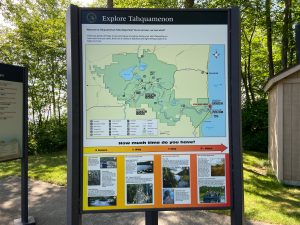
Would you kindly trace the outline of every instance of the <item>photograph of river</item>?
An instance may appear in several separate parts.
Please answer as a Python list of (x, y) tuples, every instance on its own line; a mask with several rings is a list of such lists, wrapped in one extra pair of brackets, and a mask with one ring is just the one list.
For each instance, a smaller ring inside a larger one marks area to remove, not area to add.
[(153, 173), (153, 161), (144, 161), (140, 162), (137, 162), (137, 172), (138, 174)]
[(163, 167), (163, 187), (166, 188), (185, 188), (190, 187), (190, 180), (189, 167)]
[(89, 197), (88, 200), (88, 205), (91, 206), (109, 206), (116, 205), (116, 196), (104, 196), (100, 197)]

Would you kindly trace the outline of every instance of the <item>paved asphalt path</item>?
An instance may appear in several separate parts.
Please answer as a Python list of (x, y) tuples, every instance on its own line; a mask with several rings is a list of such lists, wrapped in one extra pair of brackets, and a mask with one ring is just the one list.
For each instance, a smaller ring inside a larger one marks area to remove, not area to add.
[[(31, 181), (29, 183), (29, 214), (35, 217), (37, 225), (66, 225), (66, 188), (39, 181)], [(0, 179), (0, 225), (13, 225), (13, 220), (20, 217), (20, 177), (7, 177), (9, 178)], [(159, 213), (159, 225), (223, 225), (230, 224), (230, 218), (224, 215), (220, 215), (204, 211), (168, 211)], [(144, 219), (144, 213), (139, 212), (127, 213), (111, 213), (87, 215), (83, 215), (83, 225), (141, 225), (145, 224)], [(269, 224), (258, 222), (253, 222), (247, 221), (246, 225), (267, 225)]]

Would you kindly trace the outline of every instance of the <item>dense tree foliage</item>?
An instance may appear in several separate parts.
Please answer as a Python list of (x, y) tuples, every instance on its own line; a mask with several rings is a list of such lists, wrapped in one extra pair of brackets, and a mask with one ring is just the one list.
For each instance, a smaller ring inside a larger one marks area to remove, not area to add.
[(33, 1), (23, 0), (19, 1), (5, 0), (1, 6), (1, 11), (3, 15), (9, 23), (10, 27), (2, 27), (0, 41), (0, 61), (20, 65), (27, 66), (29, 73), (29, 93), (30, 147), (30, 151), (50, 151), (59, 149), (55, 147), (65, 147), (67, 142), (62, 146), (52, 146), (52, 149), (49, 148), (41, 149), (45, 146), (55, 141), (54, 138), (57, 134), (56, 131), (66, 124), (66, 82), (65, 19), (66, 10), (69, 4), (67, 1), (47, 0), (39, 0)]
[[(0, 26), (0, 62), (11, 63), (28, 67), (29, 73), (30, 140), (32, 151), (51, 151), (65, 146), (64, 138), (59, 138), (59, 144), (52, 141), (56, 134), (65, 135), (66, 127), (66, 59), (65, 20), (66, 10), (71, 1), (67, 0), (3, 0), (0, 4), (1, 13), (10, 25), (6, 26)], [(242, 86), (244, 147), (249, 150), (258, 150), (265, 151), (267, 144), (267, 105), (266, 101), (267, 95), (263, 91), (263, 86), (267, 80), (282, 70), (295, 64), (294, 24), (300, 20), (300, 0), (179, 0), (95, 0), (92, 6), (128, 8), (215, 8), (240, 7), (241, 11), (242, 57), (241, 78)], [(263, 143), (260, 148), (256, 148), (252, 139), (255, 136), (259, 143)]]

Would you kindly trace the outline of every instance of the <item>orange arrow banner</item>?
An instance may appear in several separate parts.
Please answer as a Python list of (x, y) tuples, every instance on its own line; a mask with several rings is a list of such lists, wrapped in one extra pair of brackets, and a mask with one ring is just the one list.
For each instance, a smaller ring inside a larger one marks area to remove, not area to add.
[(136, 152), (195, 152), (200, 151), (198, 152), (213, 151), (224, 152), (227, 148), (225, 145), (221, 144), (219, 145), (177, 145), (171, 146), (173, 145), (161, 146), (118, 146), (112, 147), (114, 146), (96, 147), (85, 147), (84, 149), (84, 153), (97, 153), (104, 152), (102, 153), (109, 152), (115, 153)]

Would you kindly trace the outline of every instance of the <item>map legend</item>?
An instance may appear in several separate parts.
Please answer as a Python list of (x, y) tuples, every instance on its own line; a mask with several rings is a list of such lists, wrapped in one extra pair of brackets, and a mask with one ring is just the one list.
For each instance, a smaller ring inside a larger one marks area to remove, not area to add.
[(101, 137), (107, 137), (111, 136), (115, 137), (115, 136), (119, 137), (140, 136), (156, 136), (157, 134), (158, 129), (157, 124), (157, 120), (155, 119), (151, 119), (147, 120), (90, 120), (90, 130), (89, 128), (91, 138), (96, 137), (94, 138)]

